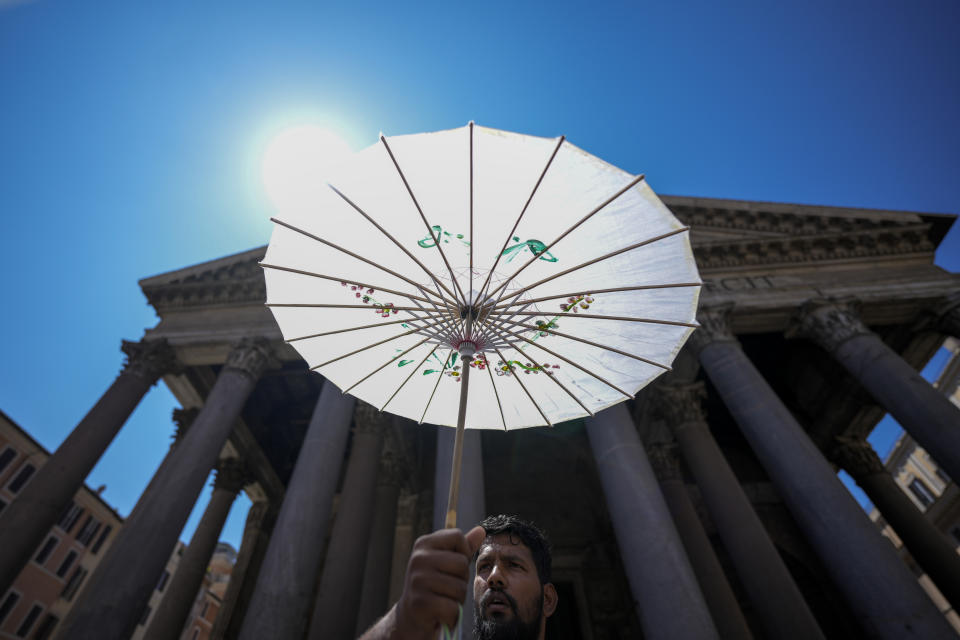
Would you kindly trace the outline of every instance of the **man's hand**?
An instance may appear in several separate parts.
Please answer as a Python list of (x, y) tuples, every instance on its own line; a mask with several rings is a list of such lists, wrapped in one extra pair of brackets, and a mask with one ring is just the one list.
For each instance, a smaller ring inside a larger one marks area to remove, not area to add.
[(403, 592), (399, 600), (389, 612), (363, 635), (361, 640), (435, 640), (441, 624), (453, 629), (458, 621), (459, 605), (464, 601), (468, 592), (469, 564), (486, 536), (484, 529), (477, 526), (465, 535), (458, 529), (441, 530), (421, 537), (415, 543), (408, 563)]
[(396, 638), (423, 638), (433, 640), (441, 624), (453, 629), (458, 621), (459, 607), (464, 601), (468, 592), (469, 566), (473, 556), (482, 543), (486, 532), (479, 526), (474, 528), (465, 535), (458, 529), (441, 530), (421, 537), (415, 543), (408, 563), (403, 592), (395, 608)]

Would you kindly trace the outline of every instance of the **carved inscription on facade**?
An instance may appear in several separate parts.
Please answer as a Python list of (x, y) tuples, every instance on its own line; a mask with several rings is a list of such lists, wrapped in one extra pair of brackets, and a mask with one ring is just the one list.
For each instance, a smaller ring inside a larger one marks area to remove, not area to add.
[(764, 275), (755, 275), (751, 276), (736, 276), (717, 278), (704, 278), (704, 286), (707, 291), (716, 293), (763, 289), (771, 289), (776, 287), (778, 278), (774, 276)]

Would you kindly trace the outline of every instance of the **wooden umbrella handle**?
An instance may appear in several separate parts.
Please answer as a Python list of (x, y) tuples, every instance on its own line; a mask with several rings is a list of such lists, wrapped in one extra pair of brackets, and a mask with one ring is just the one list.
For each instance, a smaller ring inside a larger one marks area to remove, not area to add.
[(455, 528), (457, 521), (457, 504), (459, 489), (463, 442), (467, 404), (469, 377), (470, 368), (469, 364), (464, 364), (462, 370), (459, 412), (454, 447), (445, 524), (445, 528)]

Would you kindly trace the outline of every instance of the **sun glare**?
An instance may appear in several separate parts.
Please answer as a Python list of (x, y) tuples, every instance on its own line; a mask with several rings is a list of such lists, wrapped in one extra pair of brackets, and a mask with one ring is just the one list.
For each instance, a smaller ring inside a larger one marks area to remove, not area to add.
[(306, 206), (313, 200), (319, 189), (325, 188), (325, 179), (330, 170), (352, 153), (348, 144), (332, 131), (318, 126), (301, 126), (282, 131), (270, 143), (263, 157), (262, 178), (267, 193), (276, 208), (281, 210)]

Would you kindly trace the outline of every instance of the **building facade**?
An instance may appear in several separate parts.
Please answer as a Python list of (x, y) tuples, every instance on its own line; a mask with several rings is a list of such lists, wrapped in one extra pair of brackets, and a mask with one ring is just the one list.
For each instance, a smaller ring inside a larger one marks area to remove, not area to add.
[[(552, 638), (949, 638), (957, 635), (906, 565), (836, 478), (841, 467), (857, 479), (947, 599), (960, 603), (958, 559), (918, 552), (945, 537), (924, 519), (885, 469), (875, 470), (866, 436), (887, 411), (952, 475), (960, 474), (960, 410), (916, 373), (949, 336), (960, 336), (960, 278), (933, 265), (934, 251), (953, 222), (954, 216), (677, 197), (663, 200), (688, 225), (704, 285), (698, 329), (671, 371), (630, 401), (587, 419), (540, 429), (466, 434), (458, 514), (465, 526), (490, 513), (516, 513), (543, 526), (554, 543), (554, 580), (562, 602), (549, 627)], [(128, 637), (140, 619), (162, 570), (211, 468), (218, 467), (218, 486), (176, 574), (197, 593), (233, 496), (244, 489), (253, 501), (233, 572), (210, 630), (210, 638), (350, 638), (374, 621), (398, 597), (403, 569), (415, 538), (442, 525), (453, 431), (382, 415), (325, 384), (285, 342), (266, 307), (260, 248), (142, 280), (140, 286), (161, 320), (139, 342), (122, 344), (128, 361), (112, 386), (76, 429), (78, 445), (60, 456), (71, 473), (42, 479), (46, 494), (66, 494), (66, 476), (82, 478), (101, 453), (98, 433), (118, 430), (141, 396), (161, 378), (192, 417), (162, 465), (60, 633), (63, 638)], [(0, 521), (3, 537), (40, 525), (32, 495)], [(194, 602), (186, 597), (168, 618), (184, 626)], [(6, 558), (0, 552), (0, 578), (17, 564), (12, 543)]]
[[(884, 460), (884, 468), (894, 479), (897, 485), (936, 530), (942, 533), (955, 550), (960, 554), (960, 490), (934, 459), (907, 434), (902, 433)], [(873, 509), (870, 516), (892, 542), (927, 592), (957, 631), (960, 632), (960, 617), (954, 605), (940, 591), (934, 582), (908, 551), (894, 529), (882, 516), (878, 509)], [(960, 341), (949, 337), (943, 345), (949, 356), (934, 386), (956, 405), (960, 407)]]
[[(122, 523), (121, 516), (99, 496), (102, 490), (94, 491), (84, 485), (73, 496), (54, 525), (37, 538), (40, 542), (30, 553), (29, 560), (0, 598), (0, 638), (31, 638), (42, 640), (48, 639), (73, 605), (87, 578), (107, 552)], [(5, 414), (0, 411), (0, 518), (5, 507), (15, 499), (47, 462), (49, 453), (24, 430)]]

